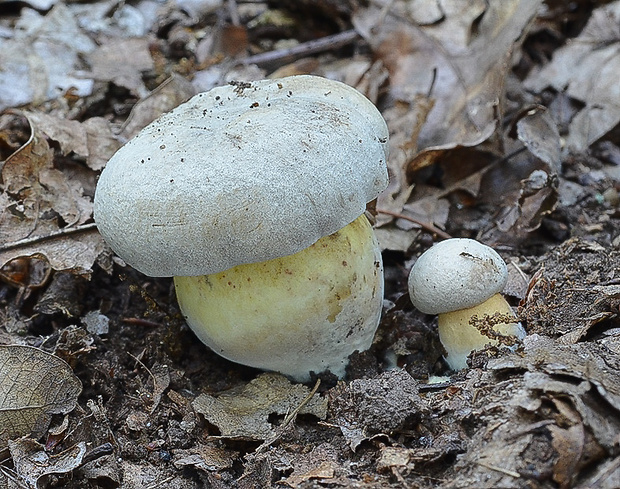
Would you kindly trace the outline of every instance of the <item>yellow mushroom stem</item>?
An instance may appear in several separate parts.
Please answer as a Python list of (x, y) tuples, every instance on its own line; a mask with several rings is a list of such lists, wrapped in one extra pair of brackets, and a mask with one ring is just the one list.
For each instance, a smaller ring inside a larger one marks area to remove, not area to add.
[(241, 265), (216, 274), (202, 276), (174, 278), (178, 302), (188, 324), (198, 337), (216, 353), (233, 361), (262, 369), (278, 371), (298, 381), (308, 381), (310, 370), (318, 373), (328, 369), (341, 378), (344, 374), (348, 356), (356, 350), (362, 351), (370, 348), (381, 314), (383, 291), (383, 271), (380, 251), (372, 226), (363, 215), (334, 234), (322, 238), (311, 246), (293, 255), (257, 263)]
[[(438, 318), (438, 329), (440, 340), (447, 352), (446, 359), (449, 366), (455, 370), (466, 368), (468, 355), (473, 351), (481, 350), (487, 345), (498, 345), (499, 341), (483, 334), (474, 324), (478, 324), (481, 330), (486, 326), (492, 329), (490, 336), (501, 335), (505, 337), (514, 337), (521, 339), (526, 335), (522, 326), (516, 319), (514, 312), (501, 294), (497, 293), (481, 304), (473, 307), (440, 314)], [(515, 322), (507, 322), (505, 318), (514, 318)]]

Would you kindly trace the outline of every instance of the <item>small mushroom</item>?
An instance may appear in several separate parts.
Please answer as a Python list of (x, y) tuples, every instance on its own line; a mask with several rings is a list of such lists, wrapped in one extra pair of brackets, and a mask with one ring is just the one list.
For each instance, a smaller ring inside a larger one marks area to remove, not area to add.
[[(513, 337), (504, 339), (506, 344), (525, 338), (525, 331), (501, 293), (508, 279), (507, 267), (500, 255), (491, 248), (472, 239), (456, 238), (443, 241), (433, 246), (419, 257), (410, 272), (408, 285), (411, 301), (416, 308), (425, 314), (438, 314), (438, 330), (440, 339), (447, 353), (446, 360), (449, 366), (456, 371), (467, 367), (467, 357), (473, 351), (482, 350), (487, 344), (496, 345), (500, 342), (494, 336)], [(487, 325), (487, 332), (478, 327)]]
[(383, 271), (380, 250), (370, 223), (364, 215), (367, 202), (373, 200), (387, 186), (387, 127), (377, 108), (360, 93), (345, 84), (310, 75), (285, 78), (232, 84), (199, 94), (146, 127), (111, 158), (100, 177), (95, 194), (95, 217), (99, 230), (114, 251), (127, 263), (149, 276), (174, 276), (178, 303), (190, 327), (202, 341), (224, 358), (255, 367), (280, 372), (298, 381), (308, 381), (311, 372), (329, 371), (343, 377), (349, 354), (369, 348), (378, 325), (383, 299)]

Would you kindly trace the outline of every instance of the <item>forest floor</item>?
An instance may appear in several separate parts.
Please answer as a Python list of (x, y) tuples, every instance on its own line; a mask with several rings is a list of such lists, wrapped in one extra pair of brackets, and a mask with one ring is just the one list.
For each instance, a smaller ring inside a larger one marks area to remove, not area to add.
[[(250, 488), (273, 487), (318, 488), (620, 488), (620, 97), (620, 1), (507, 0), (502, 2), (313, 0), (294, 1), (154, 0), (75, 2), (26, 0), (0, 4), (0, 387), (0, 488)], [(198, 342), (178, 311), (172, 279), (146, 277), (115, 258), (93, 225), (92, 201), (97, 180), (109, 157), (144, 126), (198, 92), (228, 83), (311, 73), (339, 80), (359, 89), (381, 110), (390, 130), (389, 186), (373, 207), (385, 268), (385, 309), (371, 350), (352, 355), (347, 377), (341, 382), (329, 375), (307, 385), (291, 383), (284, 377), (228, 362)], [(449, 236), (475, 238), (495, 248), (508, 264), (509, 280), (504, 292), (528, 333), (516, 352), (494, 347), (471, 355), (468, 369), (452, 373), (443, 359), (436, 318), (416, 311), (407, 297), (407, 275), (414, 262), (430, 245)]]

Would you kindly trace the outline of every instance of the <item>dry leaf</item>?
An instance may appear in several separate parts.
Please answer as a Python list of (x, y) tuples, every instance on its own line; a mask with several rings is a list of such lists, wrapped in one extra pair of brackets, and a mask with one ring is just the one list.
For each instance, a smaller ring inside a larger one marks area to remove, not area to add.
[(74, 95), (85, 96), (92, 94), (93, 80), (78, 75), (77, 70), (81, 63), (80, 56), (88, 53), (95, 49), (96, 45), (82, 30), (68, 7), (63, 3), (58, 3), (44, 17), (30, 9), (23, 9), (14, 31), (15, 35), (12, 39), (0, 41), (0, 109), (31, 103), (37, 104), (49, 99), (54, 99), (71, 89)]
[[(499, 154), (503, 152), (501, 136), (496, 131), (503, 116), (503, 104), (506, 79), (510, 69), (511, 56), (528, 29), (531, 18), (536, 14), (541, 0), (511, 0), (506, 2), (381, 2), (382, 6), (359, 10), (353, 18), (354, 25), (370, 44), (378, 58), (389, 71), (389, 89), (392, 105), (384, 113), (391, 135), (389, 160), (390, 186), (378, 199), (377, 210), (389, 211), (388, 217), (379, 215), (379, 225), (393, 220), (392, 215), (396, 213), (440, 229), (451, 220), (452, 227), (479, 228), (481, 223), (471, 223), (476, 217), (466, 213), (456, 218), (448, 213), (451, 207), (448, 201), (436, 202), (447, 195), (446, 187), (467, 192), (476, 198), (484, 172), (477, 166), (472, 177), (461, 190), (455, 182), (442, 181), (443, 187), (423, 202), (415, 202), (421, 198), (417, 190), (411, 195), (413, 176), (422, 169), (438, 162), (454, 152), (459, 154), (472, 153), (470, 160), (488, 159), (479, 150), (477, 158), (470, 148), (486, 143), (485, 152)], [(395, 223), (399, 228), (410, 229), (414, 225), (401, 219)], [(444, 175), (452, 171), (447, 162), (442, 162)], [(455, 157), (454, 168), (461, 169), (465, 165)], [(468, 208), (473, 203), (467, 202), (459, 207)], [(513, 183), (518, 185), (519, 177)]]
[(557, 202), (557, 191), (558, 179), (542, 170), (535, 170), (525, 179), (520, 182), (520, 194), (516, 203), (508, 203), (496, 219), (497, 229), (505, 234), (512, 233), (513, 237), (528, 233), (538, 228), (544, 217), (553, 211)]
[(85, 158), (88, 167), (94, 170), (101, 170), (112, 155), (121, 145), (114, 134), (108, 121), (99, 117), (90, 118), (82, 122), (54, 116), (36, 111), (26, 111), (22, 113), (27, 117), (31, 124), (51, 139), (59, 143), (62, 154), (66, 155), (72, 152), (81, 157)]
[(418, 137), (418, 148), (423, 152), (415, 158), (423, 158), (424, 163), (411, 161), (416, 168), (431, 164), (436, 156), (428, 158), (434, 149), (476, 145), (487, 139), (494, 133), (501, 110), (499, 102), (503, 95), (505, 78), (509, 67), (510, 54), (539, 7), (541, 0), (511, 0), (502, 2), (442, 2), (444, 16), (431, 26), (420, 26), (407, 19), (406, 2), (392, 2), (382, 23), (377, 20), (382, 18), (380, 9), (374, 7), (360, 10), (353, 18), (355, 27), (367, 40), (390, 72), (390, 93), (394, 99), (410, 102), (420, 95), (430, 94), (435, 102)]
[(38, 489), (40, 480), (42, 477), (53, 474), (65, 474), (70, 472), (80, 466), (86, 452), (86, 442), (80, 442), (74, 446), (58, 454), (51, 455), (46, 451), (44, 446), (31, 439), (21, 439), (14, 441), (9, 441), (9, 448), (13, 461), (15, 467), (15, 471), (21, 481), (25, 482), (30, 488)]
[(173, 463), (179, 470), (186, 466), (192, 466), (204, 471), (216, 471), (232, 467), (239, 454), (237, 452), (221, 447), (205, 445), (198, 443), (195, 447), (188, 449), (181, 449), (173, 450)]
[(82, 389), (81, 383), (66, 362), (55, 356), (35, 348), (24, 346), (12, 346), (0, 345), (0, 447), (4, 446), (8, 440), (31, 434), (38, 437), (47, 429), (53, 414), (65, 414), (73, 410)]
[(525, 144), (529, 151), (549, 166), (550, 173), (558, 176), (561, 172), (561, 140), (558, 128), (549, 112), (543, 107), (538, 106), (528, 110), (524, 117), (520, 118), (517, 123), (517, 134), (519, 139)]
[(293, 473), (280, 482), (294, 488), (301, 487), (305, 487), (304, 482), (312, 480), (319, 480), (328, 485), (334, 477), (336, 472), (342, 469), (339, 463), (339, 452), (335, 447), (328, 443), (323, 443), (313, 448), (311, 452), (294, 454), (290, 463), (290, 467), (293, 471)]
[[(194, 400), (192, 404), (195, 410), (204, 416), (208, 422), (218, 427), (223, 437), (237, 437), (253, 440), (264, 440), (274, 435), (274, 427), (269, 421), (269, 416), (273, 414), (284, 415), (296, 409), (310, 393), (309, 389), (301, 384), (293, 384), (280, 374), (272, 373), (265, 373), (240, 388), (232, 389), (216, 397), (203, 393)], [(314, 397), (301, 409), (300, 414), (311, 414), (323, 420), (326, 416), (327, 404), (326, 398)]]
[(524, 82), (525, 88), (538, 93), (549, 87), (561, 92), (565, 91), (568, 96), (581, 102), (585, 105), (570, 122), (566, 139), (566, 150), (573, 152), (581, 152), (587, 150), (591, 144), (606, 134), (620, 122), (620, 103), (618, 97), (618, 73), (620, 69), (620, 34), (617, 27), (620, 17), (620, 1), (598, 7), (594, 10), (587, 24), (577, 38), (568, 41), (566, 45), (555, 51), (551, 62), (543, 66), (541, 70), (531, 74)]
[(92, 69), (92, 77), (97, 80), (112, 82), (118, 86), (127, 88), (133, 93), (142, 97), (146, 96), (148, 92), (142, 80), (142, 72), (154, 69), (154, 63), (149, 50), (150, 38), (129, 38), (127, 39), (115, 39), (106, 43), (90, 54), (89, 59)]
[[(524, 340), (525, 352), (520, 354), (513, 354), (492, 360), (486, 365), (489, 369), (498, 371), (515, 370), (526, 370), (524, 377), (526, 388), (530, 391), (533, 398), (540, 399), (541, 393), (569, 398), (584, 424), (588, 427), (598, 443), (609, 450), (617, 443), (617, 434), (620, 430), (620, 380), (617, 375), (620, 363), (615, 355), (595, 343), (580, 343), (573, 345), (561, 345), (548, 338), (532, 334)], [(599, 402), (602, 397), (606, 402)]]
[(92, 203), (90, 198), (84, 195), (84, 191), (79, 181), (53, 167), (54, 153), (45, 137), (33, 121), (29, 120), (31, 131), (30, 139), (6, 160), (0, 174), (0, 257), (0, 268), (15, 258), (33, 256), (46, 259), (55, 270), (71, 270), (81, 273), (88, 273), (96, 259), (106, 248), (102, 238), (94, 229), (94, 224), (83, 224), (92, 218)]
[(194, 95), (195, 91), (190, 83), (183, 78), (177, 75), (173, 75), (144, 98), (139, 101), (133, 108), (126, 122), (123, 127), (121, 134), (127, 141), (137, 134), (140, 130), (166, 112), (171, 110)]

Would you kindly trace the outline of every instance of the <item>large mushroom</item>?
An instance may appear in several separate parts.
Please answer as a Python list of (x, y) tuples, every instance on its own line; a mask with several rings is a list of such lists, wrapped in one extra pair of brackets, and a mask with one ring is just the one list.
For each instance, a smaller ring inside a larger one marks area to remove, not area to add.
[(113, 156), (100, 176), (95, 195), (95, 219), (102, 236), (124, 261), (148, 276), (173, 276), (179, 305), (192, 331), (214, 351), (230, 360), (262, 369), (278, 371), (298, 381), (308, 381), (311, 372), (328, 370), (342, 378), (351, 353), (369, 348), (378, 325), (383, 299), (383, 271), (380, 251), (370, 223), (364, 215), (367, 202), (372, 200), (387, 186), (387, 126), (372, 102), (348, 85), (314, 76), (296, 76), (279, 79), (232, 84), (199, 94), (146, 127)]

